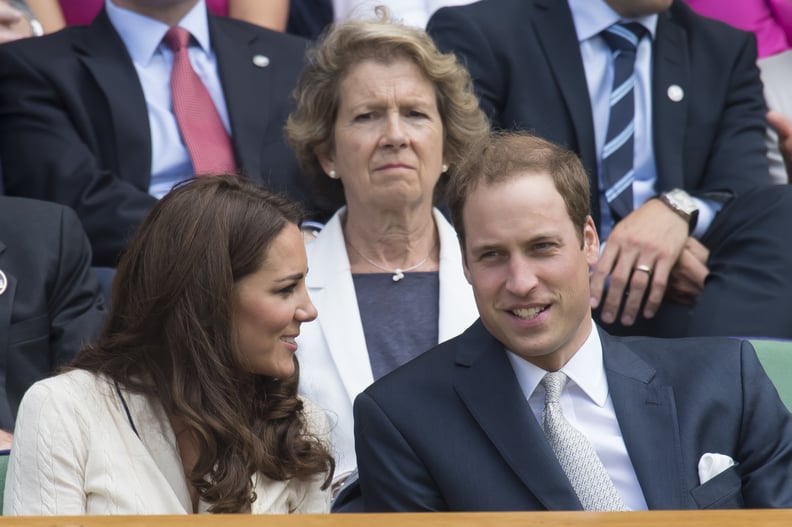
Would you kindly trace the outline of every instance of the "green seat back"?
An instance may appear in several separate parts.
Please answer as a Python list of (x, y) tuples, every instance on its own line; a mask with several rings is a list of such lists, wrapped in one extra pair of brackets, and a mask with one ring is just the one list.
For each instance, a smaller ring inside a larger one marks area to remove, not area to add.
[(2, 515), (3, 505), (3, 501), (5, 485), (6, 474), (8, 465), (9, 451), (0, 451), (0, 515)]
[(755, 348), (759, 359), (771, 380), (774, 384), (782, 400), (792, 412), (792, 341), (786, 341), (763, 339), (749, 339)]

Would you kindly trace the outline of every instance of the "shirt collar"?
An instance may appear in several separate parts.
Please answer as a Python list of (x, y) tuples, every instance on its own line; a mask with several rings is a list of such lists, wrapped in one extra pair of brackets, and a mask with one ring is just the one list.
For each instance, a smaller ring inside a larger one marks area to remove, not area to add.
[[(169, 26), (159, 21), (117, 6), (110, 0), (106, 0), (105, 5), (108, 17), (124, 43), (134, 63), (143, 65), (147, 65), (158, 49)], [(210, 53), (210, 43), (207, 12), (204, 0), (199, 0), (193, 8), (179, 21), (178, 26), (187, 29), (205, 53)]]
[(569, 5), (579, 42), (585, 41), (600, 34), (603, 30), (620, 21), (638, 22), (647, 29), (653, 41), (656, 33), (658, 15), (654, 14), (633, 19), (623, 19), (603, 0), (568, 0)]
[[(566, 364), (559, 370), (567, 375), (570, 380), (580, 387), (583, 392), (598, 406), (603, 407), (607, 401), (608, 391), (607, 380), (604, 367), (602, 345), (596, 326), (592, 321), (592, 329), (585, 342)], [(507, 350), (507, 354), (527, 400), (532, 395), (547, 372), (515, 354)]]

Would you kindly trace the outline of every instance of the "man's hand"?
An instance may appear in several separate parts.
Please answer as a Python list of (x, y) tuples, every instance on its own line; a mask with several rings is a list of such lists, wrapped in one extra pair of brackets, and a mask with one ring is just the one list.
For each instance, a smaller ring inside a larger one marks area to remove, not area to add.
[(689, 237), (681, 254), (676, 264), (671, 270), (666, 293), (666, 298), (682, 304), (693, 304), (704, 289), (704, 283), (709, 273), (707, 262), (710, 251), (695, 238)]
[(780, 112), (771, 110), (767, 114), (768, 121), (778, 136), (779, 149), (783, 157), (787, 172), (788, 179), (788, 183), (792, 183), (792, 124), (786, 116)]
[(33, 32), (29, 22), (22, 12), (10, 6), (5, 1), (0, 0), (0, 43), (6, 42), (32, 36)]
[(642, 300), (649, 290), (642, 313), (645, 318), (653, 318), (666, 294), (666, 288), (672, 268), (676, 265), (688, 239), (688, 225), (680, 216), (659, 200), (651, 199), (630, 214), (616, 225), (608, 238), (602, 254), (591, 275), (591, 306), (596, 309), (601, 303), (606, 280), (610, 278), (601, 314), (604, 323), (613, 323), (622, 301), (626, 297), (620, 322), (627, 327), (633, 324), (640, 309)]

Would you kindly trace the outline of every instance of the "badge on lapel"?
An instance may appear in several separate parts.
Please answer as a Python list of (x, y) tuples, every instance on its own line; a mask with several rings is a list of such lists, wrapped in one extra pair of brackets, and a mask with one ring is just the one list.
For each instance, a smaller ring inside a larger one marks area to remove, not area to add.
[(6, 276), (2, 270), (0, 270), (0, 295), (4, 294), (7, 288), (8, 282), (7, 278)]

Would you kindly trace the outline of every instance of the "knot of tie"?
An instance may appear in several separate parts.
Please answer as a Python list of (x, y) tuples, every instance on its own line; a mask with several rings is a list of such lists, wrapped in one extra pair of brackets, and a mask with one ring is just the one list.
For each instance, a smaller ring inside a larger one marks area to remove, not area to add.
[(189, 41), (191, 36), (188, 30), (177, 26), (173, 26), (168, 30), (163, 38), (163, 41), (172, 51), (177, 52), (188, 47)]
[(545, 400), (545, 404), (549, 404), (558, 403), (562, 391), (568, 380), (568, 378), (561, 370), (556, 372), (549, 372), (542, 378), (541, 383), (546, 391)]
[(647, 32), (644, 26), (636, 22), (629, 23), (618, 23), (614, 24), (602, 32), (602, 35), (612, 51), (630, 52), (634, 53), (641, 39)]

